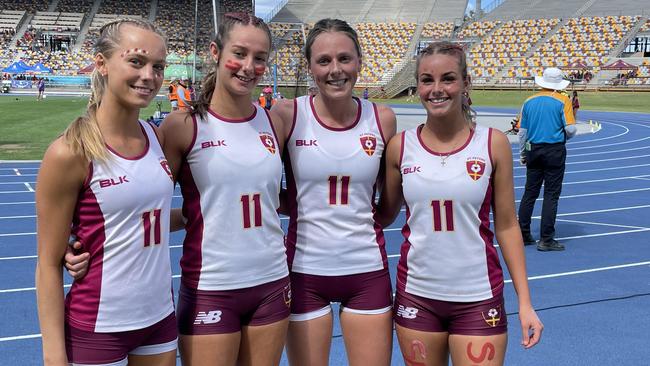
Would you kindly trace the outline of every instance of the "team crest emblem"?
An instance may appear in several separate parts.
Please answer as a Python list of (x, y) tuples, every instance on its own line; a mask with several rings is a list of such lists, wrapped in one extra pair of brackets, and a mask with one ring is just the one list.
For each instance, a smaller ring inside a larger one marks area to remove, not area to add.
[(501, 311), (500, 306), (495, 307), (497, 308), (493, 308), (489, 309), (487, 313), (483, 312), (481, 312), (482, 316), (484, 320), (488, 325), (492, 327), (496, 327), (500, 322), (501, 318)]
[(167, 161), (165, 158), (160, 158), (160, 164), (163, 169), (168, 175), (169, 177), (172, 181), (173, 183), (173, 176), (171, 172), (171, 170)]
[(260, 133), (260, 139), (265, 148), (270, 152), (270, 153), (275, 154), (276, 150), (275, 142), (273, 137), (271, 134), (264, 132), (266, 133)]
[(284, 287), (283, 292), (283, 298), (286, 306), (289, 307), (290, 307), (292, 293), (291, 295), (291, 287), (292, 286), (288, 285)]
[(480, 158), (475, 157), (467, 158), (466, 164), (467, 172), (472, 180), (476, 181), (479, 180), (483, 175), (485, 171), (485, 167), (486, 165), (484, 160)]
[(372, 156), (376, 150), (377, 140), (375, 136), (371, 134), (365, 134), (360, 137), (360, 141), (362, 148), (364, 151), (368, 156)]

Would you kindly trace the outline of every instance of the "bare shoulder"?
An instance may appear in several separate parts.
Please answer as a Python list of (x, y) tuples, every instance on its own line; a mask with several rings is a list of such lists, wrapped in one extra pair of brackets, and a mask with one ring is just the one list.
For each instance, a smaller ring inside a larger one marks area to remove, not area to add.
[(165, 144), (182, 145), (188, 145), (193, 137), (194, 131), (193, 117), (189, 112), (181, 111), (175, 111), (166, 116), (161, 125), (160, 131), (164, 138)]
[(290, 123), (293, 119), (294, 109), (294, 99), (279, 99), (272, 109), (272, 112), (276, 113), (285, 121)]
[(75, 152), (65, 140), (64, 137), (59, 137), (50, 144), (44, 155), (40, 171), (41, 173), (45, 172), (50, 177), (60, 176), (65, 176), (72, 181), (84, 181), (86, 176), (89, 162), (84, 156), (79, 153)]
[(380, 122), (382, 130), (386, 139), (389, 140), (395, 135), (397, 122), (395, 113), (388, 105), (380, 104), (376, 104), (379, 122)]

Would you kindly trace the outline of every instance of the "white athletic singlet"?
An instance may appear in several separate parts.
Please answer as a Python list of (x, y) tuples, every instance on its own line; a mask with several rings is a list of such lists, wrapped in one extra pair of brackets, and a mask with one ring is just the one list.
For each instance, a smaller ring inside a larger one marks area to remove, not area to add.
[(243, 120), (233, 120), (221, 117), (210, 110), (206, 119), (197, 117), (194, 121), (195, 137), (181, 168), (179, 179), (183, 195), (183, 214), (187, 218), (186, 233), (181, 262), (183, 284), (191, 288), (201, 290), (227, 290), (252, 287), (288, 276), (283, 233), (277, 212), (282, 174), (282, 164), (276, 136), (266, 111), (256, 106), (253, 115)]
[(490, 229), (489, 215), (493, 197), (492, 175), (493, 169), (490, 149), (491, 129), (477, 125), (466, 144), (446, 157), (429, 150), (420, 139), (421, 127), (405, 131), (402, 137), (402, 153), (400, 165), (404, 198), (407, 208), (407, 220), (402, 232), (405, 239), (401, 249), (401, 257), (398, 267), (397, 286), (408, 293), (436, 300), (462, 302), (480, 301), (493, 297), (501, 292), (504, 280), (497, 252), (493, 244), (493, 233)]
[(74, 212), (72, 232), (84, 246), (83, 250), (90, 253), (90, 262), (87, 275), (80, 280), (74, 281), (66, 299), (66, 317), (70, 325), (86, 331), (105, 333), (126, 331), (145, 328), (158, 322), (174, 311), (169, 250), (168, 245), (171, 201), (173, 192), (173, 184), (170, 170), (152, 126), (144, 122), (140, 122), (147, 141), (145, 151), (139, 156), (127, 158), (119, 155), (108, 146), (110, 158), (106, 163), (91, 162), (88, 178), (80, 195)]
[(295, 99), (295, 119), (292, 131), (286, 145), (289, 157), (285, 163), (290, 214), (290, 220), (287, 238), (287, 249), (291, 271), (317, 275), (344, 275), (369, 272), (388, 268), (382, 228), (374, 221), (375, 203), (375, 187), (385, 143), (379, 122), (376, 107), (373, 103), (363, 100), (355, 99), (359, 105), (357, 120), (351, 127), (344, 129), (334, 129), (321, 122), (315, 112), (312, 98), (306, 96)]

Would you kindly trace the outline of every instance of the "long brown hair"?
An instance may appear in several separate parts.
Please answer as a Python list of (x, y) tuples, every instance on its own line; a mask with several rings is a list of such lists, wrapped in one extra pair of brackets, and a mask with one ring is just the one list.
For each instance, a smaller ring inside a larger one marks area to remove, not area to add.
[[(74, 154), (78, 154), (89, 160), (106, 161), (108, 156), (103, 137), (100, 130), (96, 115), (106, 88), (106, 79), (96, 68), (91, 75), (91, 94), (85, 114), (75, 119), (64, 132), (63, 137), (65, 143), (69, 145)], [(121, 19), (107, 23), (100, 28), (100, 34), (94, 46), (95, 55), (100, 53), (107, 59), (111, 57), (118, 48), (121, 37), (120, 29), (122, 25), (127, 24), (156, 33), (165, 39), (164, 35), (150, 22), (140, 19)]]
[[(251, 25), (262, 30), (267, 34), (270, 46), (272, 43), (272, 34), (267, 24), (262, 19), (248, 13), (225, 13), (221, 22), (220, 22), (218, 31), (213, 41), (216, 45), (219, 51), (219, 59), (226, 43), (234, 26), (238, 24), (243, 25)], [(202, 117), (206, 117), (214, 91), (216, 85), (218, 61), (210, 60), (209, 70), (204, 77), (201, 84), (201, 91), (196, 102), (190, 103), (192, 110), (192, 114), (198, 114)]]
[[(418, 76), (419, 68), (421, 61), (424, 57), (436, 54), (442, 54), (452, 56), (457, 58), (461, 72), (462, 79), (468, 83), (468, 90), (471, 85), (471, 78), (468, 73), (467, 60), (465, 52), (462, 46), (446, 41), (431, 42), (423, 49), (419, 52), (416, 62), (415, 77), (417, 82), (419, 81)], [(476, 118), (477, 113), (471, 108), (470, 103), (469, 91), (463, 94), (462, 109), (464, 117), (466, 118), (468, 122), (474, 122)]]

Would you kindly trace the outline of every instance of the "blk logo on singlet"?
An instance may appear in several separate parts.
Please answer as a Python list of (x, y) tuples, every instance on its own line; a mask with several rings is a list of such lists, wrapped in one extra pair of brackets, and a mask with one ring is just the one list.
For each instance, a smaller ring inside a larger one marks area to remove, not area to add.
[(296, 140), (296, 146), (303, 146), (307, 147), (312, 146), (318, 146), (317, 140)]
[(397, 312), (397, 316), (399, 316), (408, 319), (415, 319), (419, 310), (419, 309), (411, 307), (406, 307), (402, 305), (399, 305)]
[(225, 140), (216, 140), (214, 141), (206, 141), (201, 143), (201, 147), (202, 149), (214, 147), (218, 147), (227, 146)]
[(421, 167), (419, 166), (412, 166), (414, 167), (409, 167), (405, 168), (402, 170), (402, 174), (405, 175), (418, 172), (417, 173), (421, 172)]
[(121, 176), (116, 178), (105, 179), (99, 180), (100, 188), (104, 188), (119, 185), (124, 183), (128, 183), (129, 181), (126, 175), (125, 176)]
[(218, 323), (221, 319), (221, 317), (222, 311), (216, 310), (207, 312), (198, 312), (194, 322), (195, 325), (204, 324), (213, 324)]

